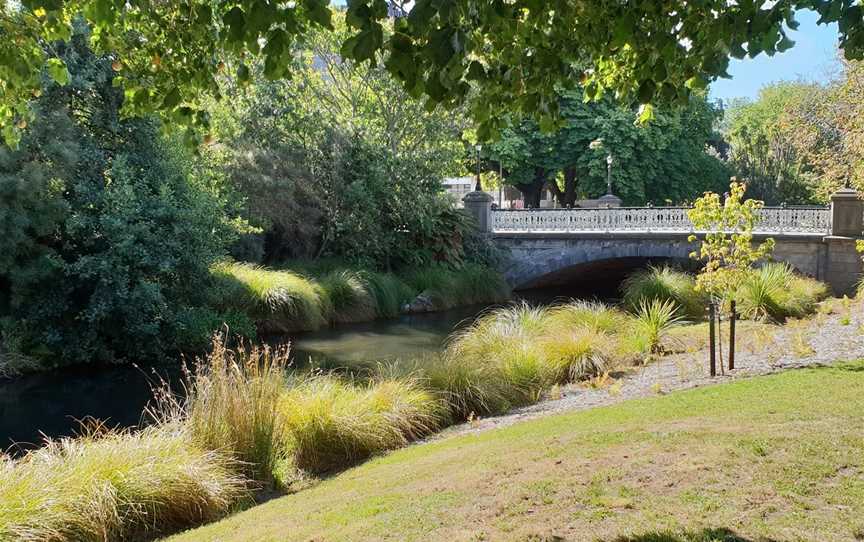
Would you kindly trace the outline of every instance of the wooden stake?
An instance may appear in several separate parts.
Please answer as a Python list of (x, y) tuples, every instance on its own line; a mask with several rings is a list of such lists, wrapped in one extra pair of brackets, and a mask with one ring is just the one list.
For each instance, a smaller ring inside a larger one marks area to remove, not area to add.
[(735, 301), (731, 299), (730, 304), (731, 313), (729, 323), (730, 328), (729, 351), (729, 362), (728, 366), (730, 371), (734, 369), (735, 355), (735, 327), (737, 318), (736, 305)]
[(715, 306), (712, 301), (709, 305), (709, 336), (710, 344), (709, 348), (710, 352), (710, 376), (712, 377), (716, 376), (716, 359), (715, 316)]

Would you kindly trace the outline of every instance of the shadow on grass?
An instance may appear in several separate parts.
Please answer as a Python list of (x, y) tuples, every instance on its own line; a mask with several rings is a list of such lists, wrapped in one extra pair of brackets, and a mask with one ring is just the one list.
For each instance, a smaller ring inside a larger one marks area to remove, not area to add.
[(773, 539), (765, 538), (754, 539), (741, 536), (729, 529), (723, 528), (712, 528), (696, 531), (661, 531), (646, 533), (638, 535), (624, 536), (609, 540), (608, 542), (774, 542)]

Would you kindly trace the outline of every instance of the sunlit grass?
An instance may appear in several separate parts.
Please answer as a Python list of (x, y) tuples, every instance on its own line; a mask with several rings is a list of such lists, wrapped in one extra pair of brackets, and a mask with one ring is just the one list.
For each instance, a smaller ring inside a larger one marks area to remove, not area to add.
[(287, 349), (271, 349), (267, 347), (240, 348), (233, 350), (226, 348), (218, 335), (214, 340), (212, 349), (206, 358), (197, 360), (185, 379), (182, 397), (175, 397), (166, 385), (156, 391), (157, 405), (153, 412), (158, 421), (182, 424), (194, 442), (205, 449), (218, 450), (237, 460), (251, 479), (262, 482), (270, 482), (275, 466), (286, 452), (282, 447), (284, 428), (278, 409), (280, 398), (285, 388), (285, 370), (291, 361)]
[(290, 271), (279, 271), (241, 263), (224, 263), (215, 267), (213, 273), (222, 284), (221, 288), (225, 297), (220, 301), (226, 307), (243, 311), (250, 315), (265, 332), (286, 332), (298, 330), (315, 330), (326, 324), (326, 309), (320, 286), (310, 279)]
[(402, 446), (437, 429), (443, 421), (444, 411), (443, 405), (434, 395), (423, 389), (413, 380), (408, 378), (383, 380), (364, 385), (357, 385), (330, 375), (314, 375), (300, 380), (282, 395), (279, 410), (285, 425), (285, 448), (290, 450), (298, 467), (316, 472), (339, 468), (377, 453)]
[(248, 494), (245, 479), (238, 474), (238, 463), (227, 455), (197, 446), (182, 426), (168, 425), (132, 432), (126, 431), (88, 434), (78, 438), (53, 441), (17, 461), (4, 460), (0, 466), (0, 540), (77, 542), (133, 539), (145, 534), (167, 533), (220, 517)]
[(659, 267), (653, 267), (643, 270), (637, 271), (629, 276), (622, 285), (623, 305), (633, 312), (639, 311), (643, 303), (656, 300), (673, 302), (678, 315), (692, 319), (699, 319), (703, 317), (707, 300), (707, 296), (697, 291), (694, 276), (667, 266)]
[(750, 272), (735, 295), (741, 315), (745, 318), (763, 320), (783, 321), (787, 318), (799, 318), (812, 313), (816, 310), (818, 302), (827, 295), (827, 287), (822, 283), (813, 279), (797, 275), (788, 264), (778, 263), (768, 263), (760, 268)]

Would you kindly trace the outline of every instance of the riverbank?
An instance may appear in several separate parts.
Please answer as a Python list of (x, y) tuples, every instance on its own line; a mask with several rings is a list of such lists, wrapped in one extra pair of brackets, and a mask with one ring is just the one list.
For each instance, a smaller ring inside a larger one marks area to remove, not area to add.
[(705, 542), (765, 540), (856, 540), (864, 530), (864, 444), (861, 439), (861, 412), (864, 407), (864, 362), (798, 370), (640, 399), (580, 412), (560, 413), (478, 433), (464, 434), (400, 450), (328, 478), (312, 488), (274, 500), (211, 525), (169, 538), (171, 542), (311, 540), (343, 541), (388, 540), (542, 540), (628, 542)]
[(370, 321), (381, 318), (392, 318), (402, 314), (440, 311), (467, 305), (500, 303), (510, 298), (511, 290), (499, 271), (477, 264), (467, 264), (458, 269), (441, 267), (407, 270), (396, 273), (347, 268), (336, 264), (319, 264), (298, 261), (293, 267), (274, 269), (239, 263), (228, 263), (217, 266), (212, 270), (217, 280), (215, 305), (221, 313), (240, 312), (252, 319), (260, 335), (316, 330), (333, 324)]
[[(362, 377), (345, 378), (330, 374), (295, 375), (286, 384), (284, 371), (288, 355), (265, 351), (233, 352), (219, 347), (194, 373), (186, 388), (188, 395), (179, 402), (167, 391), (156, 416), (158, 427), (171, 427), (193, 458), (199, 453), (218, 454), (217, 465), (236, 460), (236, 474), (247, 480), (250, 490), (272, 485), (294, 491), (321, 474), (344, 468), (366, 458), (426, 437), (447, 426), (465, 419), (472, 422), (556, 396), (578, 381), (599, 389), (633, 365), (651, 364), (678, 349), (697, 351), (705, 329), (698, 324), (675, 330), (676, 306), (673, 301), (656, 298), (641, 303), (635, 315), (597, 303), (573, 302), (549, 308), (521, 305), (495, 310), (451, 338), (442, 357), (417, 364), (383, 365)], [(60, 523), (22, 509), (12, 509), (12, 528), (32, 531), (36, 540), (49, 529), (64, 529), (64, 524), (134, 533), (187, 501), (159, 494), (160, 508), (133, 515), (116, 526), (88, 520), (93, 515), (64, 517), (93, 501), (90, 485), (76, 485), (77, 479), (63, 485), (61, 496), (56, 485), (41, 480), (39, 475), (61, 476), (78, 464), (62, 450), (76, 446), (76, 457), (89, 458), (102, 448), (101, 439), (84, 439), (55, 445), (5, 465), (6, 487), (22, 496), (32, 509), (49, 502)], [(117, 489), (116, 499), (102, 503), (104, 513), (113, 516), (119, 507), (138, 498)], [(742, 338), (761, 334), (766, 324), (741, 325)], [(122, 431), (108, 436), (119, 444), (138, 437)], [(114, 475), (109, 468), (99, 482), (113, 486)], [(183, 468), (176, 465), (148, 464), (150, 468)], [(232, 495), (232, 479), (226, 479), (226, 495)], [(223, 508), (208, 508), (207, 514), (220, 515)], [(248, 497), (233, 497), (234, 506)], [(81, 538), (78, 530), (71, 537)]]
[(717, 376), (711, 377), (709, 373), (707, 342), (707, 326), (689, 326), (665, 336), (664, 347), (672, 353), (643, 366), (626, 368), (601, 380), (564, 386), (540, 403), (517, 409), (499, 416), (473, 420), (447, 429), (436, 435), (432, 440), (460, 434), (479, 432), (545, 416), (616, 404), (626, 400), (650, 397), (705, 386), (725, 383), (799, 368), (828, 365), (840, 360), (864, 359), (864, 295), (854, 299), (829, 299), (824, 302), (819, 312), (810, 318), (791, 321), (784, 325), (740, 323), (734, 371), (721, 367)]

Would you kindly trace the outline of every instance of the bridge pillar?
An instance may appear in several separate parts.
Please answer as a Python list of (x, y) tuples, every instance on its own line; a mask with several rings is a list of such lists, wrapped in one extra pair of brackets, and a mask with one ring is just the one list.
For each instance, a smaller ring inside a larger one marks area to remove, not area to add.
[(833, 193), (831, 197), (832, 223), (832, 236), (851, 237), (860, 237), (864, 228), (864, 202), (861, 200), (858, 193), (854, 189), (846, 188)]
[(864, 203), (854, 189), (847, 188), (838, 191), (831, 196), (832, 227), (831, 235), (824, 238), (824, 242), (827, 246), (824, 279), (829, 284), (837, 295), (851, 295), (855, 293), (856, 284), (860, 278), (862, 270), (861, 257), (856, 251), (856, 238), (861, 238), (864, 233)]
[(493, 197), (487, 193), (482, 191), (474, 191), (465, 195), (463, 199), (465, 209), (468, 214), (473, 217), (480, 232), (489, 232), (491, 229), (491, 209)]

